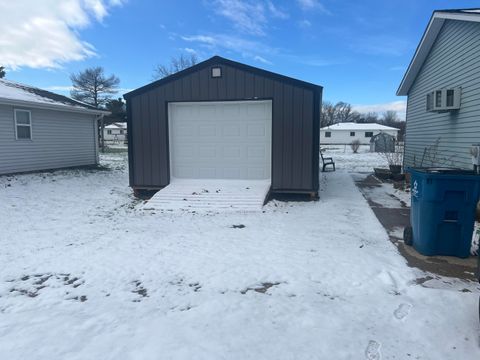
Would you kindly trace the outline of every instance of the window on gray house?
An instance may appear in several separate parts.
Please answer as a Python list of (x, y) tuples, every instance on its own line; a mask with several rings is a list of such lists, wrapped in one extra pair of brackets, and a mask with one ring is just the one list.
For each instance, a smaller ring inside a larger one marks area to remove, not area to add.
[(441, 99), (442, 97), (442, 92), (441, 90), (437, 90), (435, 93), (435, 105), (436, 107), (440, 107), (442, 106), (441, 102), (442, 103)]
[(325, 132), (325, 137), (326, 137), (330, 138), (331, 136), (331, 132)]
[(124, 134), (124, 130), (120, 130), (120, 134), (123, 135)]
[(16, 131), (16, 139), (19, 140), (24, 140), (24, 139), (28, 140), (32, 139), (32, 132), (31, 115), (31, 111), (25, 110), (15, 109), (14, 112)]
[(431, 111), (433, 108), (433, 93), (429, 93), (427, 94), (426, 103), (426, 109), (427, 111)]
[(368, 137), (373, 137), (373, 132), (365, 132), (365, 137), (370, 138)]
[(353, 137), (355, 136), (355, 132), (350, 132), (350, 136)]
[(107, 134), (111, 135), (112, 134), (112, 130), (107, 130)]
[(446, 91), (446, 106), (449, 107), (453, 107), (454, 105), (454, 90), (452, 89), (450, 89)]

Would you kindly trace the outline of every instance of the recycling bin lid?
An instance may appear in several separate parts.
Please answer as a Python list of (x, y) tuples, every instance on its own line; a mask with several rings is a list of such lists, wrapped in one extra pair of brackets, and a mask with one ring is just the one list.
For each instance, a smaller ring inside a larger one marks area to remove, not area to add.
[(408, 171), (412, 170), (426, 173), (435, 174), (456, 175), (478, 175), (472, 170), (467, 170), (458, 168), (440, 167), (423, 167), (421, 168), (417, 167), (413, 167), (408, 169)]

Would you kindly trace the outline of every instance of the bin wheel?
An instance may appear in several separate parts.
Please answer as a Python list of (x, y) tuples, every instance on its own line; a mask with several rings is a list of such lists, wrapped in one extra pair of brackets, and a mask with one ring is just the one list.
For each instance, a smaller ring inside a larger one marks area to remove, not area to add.
[(404, 243), (407, 245), (412, 246), (413, 244), (413, 230), (411, 226), (407, 226), (409, 227), (405, 227), (403, 234)]

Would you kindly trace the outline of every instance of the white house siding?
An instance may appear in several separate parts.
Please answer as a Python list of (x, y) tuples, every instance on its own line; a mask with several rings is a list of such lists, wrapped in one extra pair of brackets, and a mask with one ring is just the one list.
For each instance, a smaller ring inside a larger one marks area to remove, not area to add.
[[(407, 107), (407, 117), (405, 159), (405, 166), (453, 166), (465, 168), (472, 168), (469, 152), (471, 144), (480, 142), (480, 23), (446, 20), (444, 25), (430, 53), (409, 92)], [(455, 113), (435, 113), (426, 111), (426, 94), (435, 89), (458, 86), (462, 87), (461, 102), (461, 109)], [(433, 165), (430, 159), (434, 157), (434, 151), (429, 151), (432, 155), (423, 160), (425, 149), (430, 147), (440, 138)]]
[[(389, 134), (396, 138), (398, 130), (357, 130), (332, 130), (322, 129), (320, 132), (320, 144), (350, 144), (355, 140), (359, 140), (363, 144), (370, 144), (371, 137), (365, 137), (365, 132), (373, 132), (373, 135), (379, 134), (381, 132)], [(331, 137), (326, 137), (324, 133), (329, 131), (331, 132)], [(350, 136), (350, 132), (355, 132), (355, 136)]]
[[(6, 174), (11, 173), (96, 164), (97, 158), (95, 116), (91, 115), (68, 112), (0, 105), (0, 174)], [(16, 140), (14, 116), (14, 108), (31, 110), (32, 140)]]
[[(113, 142), (117, 141), (121, 143), (122, 143), (126, 140), (127, 136), (127, 130), (118, 128), (118, 129), (105, 129), (104, 132), (104, 137), (105, 141), (109, 142)], [(111, 134), (108, 133), (109, 130), (111, 131)], [(121, 134), (121, 130), (123, 130), (123, 134)]]

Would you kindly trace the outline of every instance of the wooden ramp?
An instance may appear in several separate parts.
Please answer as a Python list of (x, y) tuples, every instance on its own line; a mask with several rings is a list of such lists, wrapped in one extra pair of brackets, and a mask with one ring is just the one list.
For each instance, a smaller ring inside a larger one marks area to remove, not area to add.
[(261, 211), (266, 198), (269, 192), (271, 184), (270, 180), (217, 180), (172, 179), (171, 183), (163, 189), (156, 193), (144, 206), (144, 210), (162, 210), (173, 211), (177, 210), (201, 212), (227, 212), (231, 211), (248, 212)]

